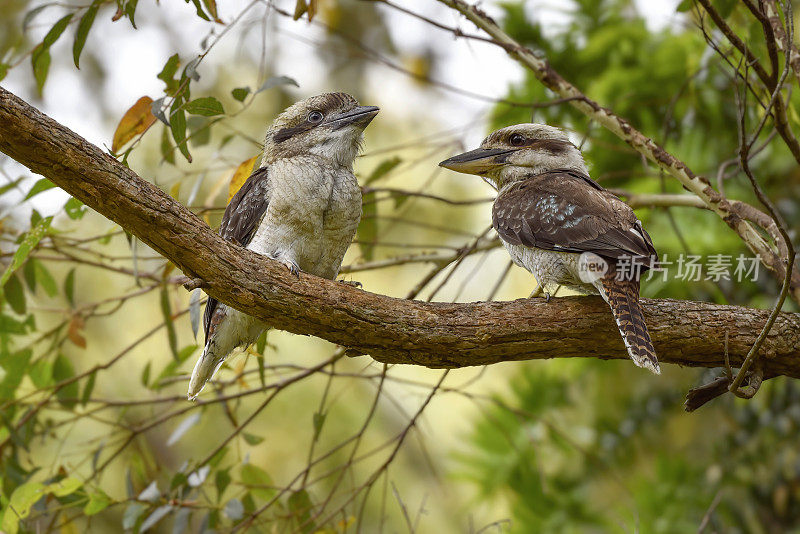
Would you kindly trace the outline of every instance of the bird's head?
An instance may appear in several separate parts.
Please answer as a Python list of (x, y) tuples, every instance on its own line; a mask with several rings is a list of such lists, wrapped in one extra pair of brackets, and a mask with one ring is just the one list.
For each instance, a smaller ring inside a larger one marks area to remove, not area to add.
[(279, 159), (312, 154), (346, 167), (352, 166), (361, 144), (363, 131), (380, 110), (374, 106), (360, 106), (353, 96), (345, 93), (323, 93), (298, 102), (284, 110), (275, 120), (267, 132), (264, 149), (264, 162), (268, 163)]
[(459, 172), (480, 175), (498, 189), (506, 184), (532, 175), (557, 169), (567, 169), (589, 174), (579, 149), (572, 143), (564, 132), (558, 128), (543, 124), (525, 123), (510, 126), (497, 130), (485, 138), (479, 148), (452, 157), (439, 163), (443, 167)]

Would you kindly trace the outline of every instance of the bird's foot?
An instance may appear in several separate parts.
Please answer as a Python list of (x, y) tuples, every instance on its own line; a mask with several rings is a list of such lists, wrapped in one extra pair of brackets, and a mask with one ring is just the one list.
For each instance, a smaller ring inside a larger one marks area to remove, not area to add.
[(361, 282), (353, 280), (344, 280), (342, 279), (337, 282), (341, 283), (357, 288), (362, 288), (363, 286)]
[(300, 268), (295, 262), (281, 254), (275, 254), (271, 258), (279, 262), (287, 268), (295, 277), (299, 278)]
[(549, 292), (545, 291), (544, 294), (546, 304), (547, 303), (549, 303), (551, 299), (551, 295)]

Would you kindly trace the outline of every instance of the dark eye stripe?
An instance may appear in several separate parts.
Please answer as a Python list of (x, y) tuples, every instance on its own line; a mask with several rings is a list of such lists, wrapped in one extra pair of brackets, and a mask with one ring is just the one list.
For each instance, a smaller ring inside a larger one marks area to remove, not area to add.
[(316, 124), (309, 124), (305, 122), (297, 126), (282, 128), (274, 134), (273, 139), (274, 143), (280, 143), (298, 134), (309, 130), (316, 126)]

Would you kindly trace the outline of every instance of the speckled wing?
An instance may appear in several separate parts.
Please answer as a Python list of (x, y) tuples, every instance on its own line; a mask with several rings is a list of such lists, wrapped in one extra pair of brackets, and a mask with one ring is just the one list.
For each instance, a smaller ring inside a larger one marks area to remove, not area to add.
[[(219, 230), (220, 235), (225, 239), (236, 243), (244, 247), (248, 245), (256, 231), (268, 207), (270, 187), (268, 166), (257, 169), (252, 173), (231, 200), (224, 213)], [(204, 316), (204, 330), (207, 343), (213, 315), (218, 303), (216, 299), (209, 297), (206, 306)]]
[[(578, 253), (592, 252), (602, 257), (613, 259), (624, 257), (648, 259), (657, 255), (650, 238), (630, 207), (618, 198), (585, 175), (570, 170), (556, 170), (536, 175), (514, 183), (502, 189), (493, 206), (493, 226), (503, 240), (511, 244), (549, 250)], [(645, 266), (651, 262), (641, 261)]]

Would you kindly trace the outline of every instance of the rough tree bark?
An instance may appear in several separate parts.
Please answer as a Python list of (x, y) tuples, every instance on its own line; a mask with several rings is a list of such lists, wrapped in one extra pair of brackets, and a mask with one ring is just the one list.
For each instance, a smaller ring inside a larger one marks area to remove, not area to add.
[[(507, 302), (453, 304), (410, 301), (373, 294), (351, 286), (303, 274), (295, 279), (282, 265), (222, 240), (204, 222), (164, 192), (144, 180), (108, 154), (0, 87), (0, 150), (51, 181), (103, 215), (121, 225), (178, 266), (186, 275), (207, 281), (207, 294), (284, 330), (298, 334), (313, 335), (347, 347), (352, 354), (368, 354), (378, 361), (441, 367), (458, 367), (514, 360), (568, 357), (628, 358), (605, 303), (594, 297), (558, 298), (546, 304), (543, 299), (526, 299)], [(664, 362), (690, 366), (716, 367), (724, 364), (724, 340), (727, 332), (729, 357), (733, 365), (740, 363), (767, 318), (768, 311), (687, 301), (644, 300), (644, 311), (659, 358)], [(767, 340), (763, 354), (765, 374), (800, 377), (800, 314), (781, 313)]]

